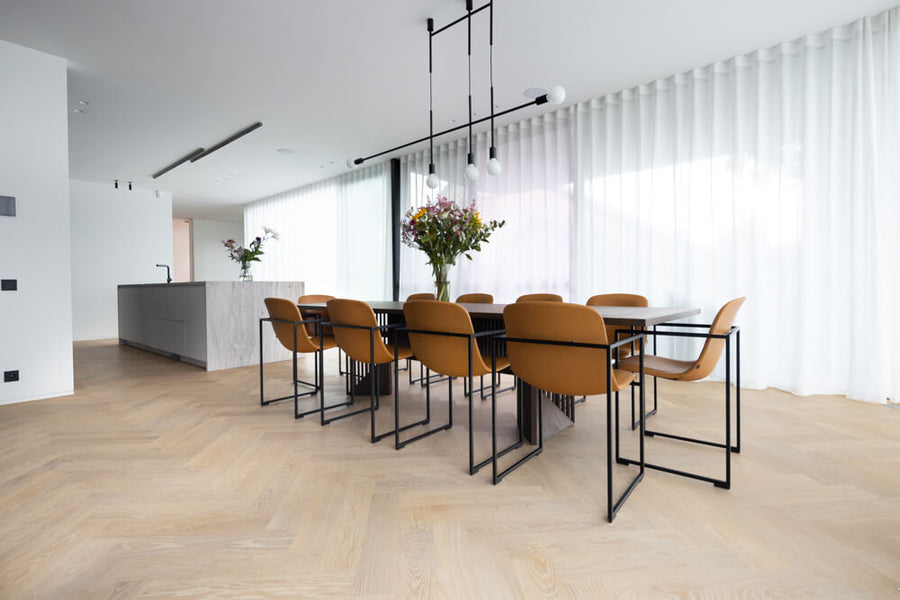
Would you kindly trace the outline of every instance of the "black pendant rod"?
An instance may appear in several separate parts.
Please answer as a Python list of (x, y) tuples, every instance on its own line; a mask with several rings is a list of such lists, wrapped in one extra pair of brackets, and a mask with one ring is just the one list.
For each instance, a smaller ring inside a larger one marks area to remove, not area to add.
[(473, 4), (473, 0), (466, 0), (468, 19), (467, 26), (468, 34), (467, 32), (468, 74), (468, 116), (469, 126), (468, 131), (469, 135), (468, 160), (468, 164), (474, 164), (472, 124), (472, 90), (471, 61), (471, 43), (472, 39), (471, 20)]
[(489, 13), (489, 62), (490, 84), (490, 113), (491, 141), (490, 158), (496, 158), (495, 137), (494, 112), (495, 106), (493, 76), (493, 2), (491, 2)]
[[(433, 86), (432, 39), (433, 35), (429, 35), (429, 44), (428, 48), (429, 54), (429, 140), (430, 159), (429, 168), (430, 173), (434, 171), (433, 136), (434, 138), (433, 123)], [(434, 22), (432, 18), (427, 19), (427, 28), (430, 34), (434, 31)]]
[[(419, 143), (427, 141), (432, 137), (438, 137), (464, 129), (490, 120), (492, 116), (487, 116), (436, 133), (432, 136), (426, 136), (421, 138), (374, 154), (369, 156), (357, 158), (353, 160), (354, 165), (358, 165), (362, 164), (366, 161)], [(525, 108), (535, 105), (540, 105), (548, 102), (547, 94), (543, 94), (533, 100), (499, 112), (495, 113), (495, 117), (500, 117)]]

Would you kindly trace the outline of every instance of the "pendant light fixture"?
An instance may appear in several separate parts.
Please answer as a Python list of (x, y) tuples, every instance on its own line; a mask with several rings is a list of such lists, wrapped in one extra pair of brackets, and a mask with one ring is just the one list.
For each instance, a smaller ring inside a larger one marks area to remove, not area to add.
[[(433, 140), (437, 137), (465, 129), (468, 130), (467, 162), (464, 174), (469, 181), (475, 181), (479, 176), (479, 170), (475, 164), (473, 126), (489, 121), (491, 133), (487, 170), (490, 175), (499, 175), (502, 171), (502, 165), (497, 157), (495, 122), (495, 117), (500, 117), (528, 107), (547, 103), (560, 104), (565, 100), (566, 92), (562, 86), (554, 86), (527, 102), (495, 113), (493, 74), (493, 0), (488, 0), (484, 5), (473, 9), (473, 0), (466, 0), (466, 14), (448, 24), (436, 29), (432, 18), (427, 19), (427, 29), (429, 37), (428, 56), (429, 82), (429, 135), (365, 157), (347, 159), (347, 167), (353, 168), (367, 161), (425, 141), (429, 142), (429, 168), (425, 186), (431, 189), (437, 188), (440, 183), (435, 171)], [(467, 22), (468, 96), (468, 122), (434, 133), (433, 106), (433, 81), (432, 38), (464, 20)], [(473, 121), (472, 102), (472, 17), (486, 8), (489, 12), (490, 115)]]
[(429, 170), (429, 174), (426, 179), (426, 186), (431, 189), (435, 189), (439, 186), (439, 181), (435, 171), (433, 144), (433, 139), (434, 135), (433, 128), (433, 79), (432, 56), (432, 35), (434, 27), (434, 20), (428, 17), (427, 22), (427, 27), (429, 34), (429, 117), (429, 149), (430, 155)]
[(468, 66), (468, 144), (467, 165), (464, 172), (465, 177), (470, 181), (478, 180), (479, 172), (474, 163), (473, 138), (472, 125), (472, 95), (471, 40), (471, 20), (473, 4), (473, 0), (466, 0), (468, 37), (467, 38)]
[(493, 77), (493, 2), (491, 2), (489, 10), (489, 63), (490, 85), (490, 116), (491, 144), (489, 150), (489, 159), (487, 165), (487, 171), (489, 175), (496, 176), (502, 172), (502, 166), (500, 162), (497, 158), (497, 151), (495, 143), (495, 135), (494, 112), (495, 107)]

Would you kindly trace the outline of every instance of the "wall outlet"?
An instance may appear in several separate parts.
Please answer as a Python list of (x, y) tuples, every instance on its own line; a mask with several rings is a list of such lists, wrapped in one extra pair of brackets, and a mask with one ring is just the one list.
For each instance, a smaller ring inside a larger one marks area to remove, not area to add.
[(14, 382), (19, 381), (19, 370), (12, 370), (10, 371), (4, 371), (4, 382)]

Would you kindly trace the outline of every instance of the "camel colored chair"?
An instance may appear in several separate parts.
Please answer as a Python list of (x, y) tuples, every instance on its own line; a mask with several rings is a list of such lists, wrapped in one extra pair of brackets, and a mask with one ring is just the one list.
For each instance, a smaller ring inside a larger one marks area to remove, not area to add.
[(550, 293), (533, 293), (523, 295), (517, 298), (516, 303), (523, 302), (533, 302), (537, 301), (554, 302), (563, 302), (563, 299), (561, 295)]
[(461, 295), (456, 299), (456, 303), (487, 304), (493, 304), (494, 300), (492, 295), (487, 293), (470, 293)]
[[(727, 302), (719, 311), (712, 324), (682, 324), (670, 323), (662, 326), (678, 328), (678, 331), (655, 331), (646, 335), (700, 338), (707, 340), (695, 360), (679, 360), (653, 355), (627, 358), (620, 361), (621, 369), (636, 372), (642, 360), (645, 374), (676, 381), (696, 381), (706, 378), (713, 370), (719, 361), (724, 348), (726, 362), (724, 443), (647, 430), (646, 435), (655, 436), (725, 449), (725, 478), (721, 479), (647, 463), (646, 467), (700, 480), (711, 483), (720, 488), (731, 489), (731, 452), (740, 452), (740, 330), (733, 325), (736, 316), (746, 298), (742, 297)], [(731, 353), (732, 343), (736, 343), (736, 445), (732, 445), (731, 408)], [(685, 328), (709, 328), (705, 333), (687, 332)], [(622, 463), (634, 463), (628, 459), (622, 459)]]
[[(379, 325), (371, 307), (364, 302), (347, 299), (333, 299), (326, 302), (337, 344), (352, 360), (369, 366), (369, 383), (371, 402), (369, 407), (346, 413), (328, 419), (322, 414), (321, 424), (325, 425), (336, 420), (346, 418), (366, 411), (370, 412), (371, 440), (373, 444), (387, 436), (396, 434), (393, 430), (380, 434), (375, 433), (375, 411), (378, 407), (379, 381), (379, 365), (394, 364), (394, 401), (396, 407), (398, 399), (398, 382), (397, 377), (399, 360), (412, 356), (410, 349), (396, 344), (385, 344), (381, 332), (388, 330), (396, 331), (397, 326)], [(409, 426), (425, 424), (427, 420)]]
[[(649, 300), (641, 295), (624, 293), (596, 294), (585, 303), (589, 306), (613, 306), (636, 307), (649, 307)], [(628, 334), (630, 330), (607, 324), (607, 338), (611, 341), (617, 341), (617, 335), (621, 337)], [(636, 414), (634, 394), (632, 392), (631, 403), (632, 430), (636, 429), (638, 425)], [(632, 355), (634, 350), (633, 345), (619, 349), (617, 359), (623, 358)], [(644, 416), (648, 417), (656, 414), (657, 410), (656, 381), (654, 377), (654, 407)]]
[[(493, 304), (494, 300), (493, 295), (486, 293), (469, 293), (460, 295), (455, 302), (459, 304)], [(480, 388), (475, 390), (475, 393), (481, 394), (483, 399), (486, 388), (484, 384), (484, 376), (480, 375)], [(464, 394), (467, 398), (469, 395), (468, 380), (464, 378)], [(502, 389), (496, 391), (499, 393), (515, 389), (515, 383), (511, 387)], [(499, 384), (500, 373), (496, 373), (497, 379), (495, 385)]]
[[(324, 294), (310, 294), (298, 297), (297, 304), (300, 305), (318, 303), (324, 303), (336, 297)], [(301, 309), (300, 312), (304, 319), (320, 319), (322, 323), (329, 320), (327, 309)], [(341, 356), (341, 351), (338, 347), (338, 357), (339, 375), (344, 376), (346, 373), (344, 362)], [(323, 327), (326, 336), (333, 338), (333, 328), (327, 325)], [(311, 336), (318, 335), (314, 324), (310, 324), (306, 326)]]
[[(618, 499), (613, 500), (613, 441), (618, 455), (619, 443), (618, 421), (613, 429), (613, 396), (618, 417), (618, 393), (629, 386), (635, 377), (632, 373), (613, 367), (613, 355), (616, 349), (634, 343), (641, 347), (643, 343), (642, 335), (632, 336), (610, 343), (602, 316), (596, 311), (584, 305), (539, 301), (514, 303), (505, 307), (504, 316), (508, 356), (513, 372), (526, 383), (545, 392), (573, 396), (606, 394), (606, 428), (607, 518), (610, 523), (644, 474), (644, 442), (641, 434), (639, 471)], [(639, 400), (643, 410), (643, 392)]]
[[(311, 324), (316, 331), (320, 322), (317, 318), (304, 320), (296, 304), (290, 300), (270, 297), (263, 300), (270, 317), (260, 319), (260, 404), (263, 406), (293, 397), (295, 418), (301, 418), (306, 415), (346, 405), (346, 403), (325, 407), (324, 401), (322, 365), (323, 351), (337, 346), (334, 337), (324, 335), (324, 331), (314, 337), (310, 336), (308, 328)], [(264, 400), (264, 389), (263, 323), (267, 321), (271, 323), (278, 340), (286, 349), (292, 352), (292, 373), (294, 393), (280, 398)], [(314, 353), (314, 383), (303, 381), (298, 378), (297, 353)], [(321, 392), (322, 397), (319, 408), (303, 412), (299, 412), (299, 397), (314, 395)], [(310, 391), (299, 393), (299, 385), (312, 388)]]
[[(411, 361), (416, 359), (414, 355), (411, 359), (407, 359), (406, 366), (402, 370), (408, 371), (408, 380), (409, 384), (419, 383), (422, 387), (426, 386), (424, 371), (424, 368), (420, 362), (419, 375), (416, 379), (412, 376)], [(408, 296), (406, 302), (421, 300), (427, 300), (432, 301), (436, 300), (435, 293), (415, 293)], [(437, 382), (444, 380), (438, 375), (433, 382)]]
[[(475, 333), (469, 313), (459, 304), (435, 301), (415, 301), (404, 304), (404, 315), (412, 349), (418, 359), (430, 370), (445, 376), (448, 380), (448, 403), (450, 407), (450, 420), (447, 428), (452, 427), (452, 377), (465, 377), (471, 388), (474, 376), (493, 374), (510, 365), (504, 357), (497, 357), (493, 351), (486, 361), (476, 341), (481, 338), (490, 338), (502, 334), (502, 330)], [(493, 455), (476, 464), (474, 454), (473, 408), (470, 396), (468, 406), (469, 453), (469, 474), (473, 474), (494, 460)], [(521, 432), (517, 441), (496, 455), (500, 456), (523, 445)], [(496, 390), (492, 385), (492, 404), (496, 402)], [(426, 386), (426, 398), (430, 398), (430, 382)]]

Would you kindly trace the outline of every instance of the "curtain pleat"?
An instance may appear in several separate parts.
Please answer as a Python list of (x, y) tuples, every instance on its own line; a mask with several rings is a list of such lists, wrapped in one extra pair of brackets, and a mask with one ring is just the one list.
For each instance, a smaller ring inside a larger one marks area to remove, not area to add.
[(280, 240), (268, 242), (264, 247), (265, 253), (260, 263), (254, 263), (253, 273), (256, 280), (288, 280), (305, 282), (305, 292), (377, 300), (391, 298), (391, 274), (389, 177), (384, 163), (358, 169), (341, 176), (285, 192), (246, 205), (244, 209), (245, 236), (249, 239), (261, 234), (264, 225), (279, 231)]
[[(547, 290), (579, 304), (595, 293), (626, 292), (645, 294), (657, 306), (700, 306), (706, 323), (726, 301), (743, 294), (749, 298), (737, 319), (742, 327), (742, 384), (752, 387), (774, 386), (801, 394), (830, 393), (879, 402), (900, 396), (900, 321), (895, 313), (900, 255), (898, 197), (900, 182), (900, 35), (897, 24), (899, 8), (856, 22), (498, 128), (497, 144), (504, 171), (498, 178), (486, 175), (488, 135), (476, 136), (476, 155), (482, 175), (472, 186), (462, 176), (466, 155), (465, 139), (435, 147), (439, 193), (464, 204), (476, 198), (484, 216), (508, 221), (471, 262), (463, 258), (451, 272), (451, 295), (473, 291), (491, 292), (499, 302), (511, 301), (521, 293)], [(429, 159), (425, 150), (401, 158), (404, 204), (417, 207), (434, 195), (423, 185)], [(434, 287), (422, 252), (403, 247), (401, 254), (401, 296)], [(696, 344), (679, 341), (661, 349), (688, 357), (696, 351)]]

